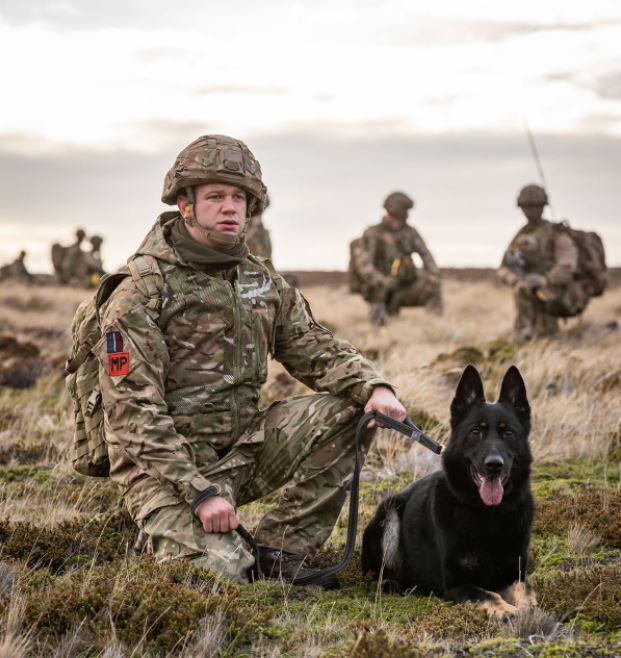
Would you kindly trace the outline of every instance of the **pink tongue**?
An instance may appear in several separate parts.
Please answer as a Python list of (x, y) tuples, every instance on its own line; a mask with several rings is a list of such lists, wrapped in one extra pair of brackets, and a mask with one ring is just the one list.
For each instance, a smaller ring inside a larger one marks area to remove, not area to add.
[(504, 492), (500, 476), (495, 478), (483, 478), (481, 482), (479, 492), (481, 498), (485, 505), (491, 506), (495, 506), (501, 503)]

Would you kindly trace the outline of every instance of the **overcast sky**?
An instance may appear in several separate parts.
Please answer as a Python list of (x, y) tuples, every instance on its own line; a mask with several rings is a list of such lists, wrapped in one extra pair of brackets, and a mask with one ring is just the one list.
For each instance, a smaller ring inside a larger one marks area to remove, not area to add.
[(198, 135), (208, 132), (230, 134), (246, 141), (260, 161), (273, 204), (264, 216), (275, 246), (274, 263), (284, 269), (345, 269), (350, 238), (379, 219), (385, 193), (402, 188), (418, 201), (410, 220), (418, 227), (441, 265), (496, 266), (505, 246), (522, 221), (514, 200), (521, 185), (539, 180), (524, 128), (527, 121), (536, 139), (556, 217), (569, 218), (574, 225), (599, 231), (606, 242), (609, 263), (621, 266), (621, 4), (618, 0), (523, 0), (519, 2), (436, 0), (362, 0), (345, 2), (273, 0), (201, 1), (0, 0), (0, 55), (4, 91), (0, 127), (0, 261), (11, 260), (22, 245), (28, 249), (31, 270), (49, 270), (49, 243), (69, 241), (76, 225), (105, 236), (104, 255), (108, 267), (116, 267), (132, 252), (164, 206), (159, 201), (164, 174), (179, 150)]

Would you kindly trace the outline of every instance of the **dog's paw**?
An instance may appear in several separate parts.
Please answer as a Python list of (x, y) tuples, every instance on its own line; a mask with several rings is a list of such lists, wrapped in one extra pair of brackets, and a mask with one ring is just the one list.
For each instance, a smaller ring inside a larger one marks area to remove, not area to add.
[(517, 613), (518, 608), (505, 600), (502, 596), (494, 592), (488, 592), (488, 597), (479, 603), (479, 607), (486, 611), (491, 616), (493, 616), (504, 623), (507, 623), (511, 617)]

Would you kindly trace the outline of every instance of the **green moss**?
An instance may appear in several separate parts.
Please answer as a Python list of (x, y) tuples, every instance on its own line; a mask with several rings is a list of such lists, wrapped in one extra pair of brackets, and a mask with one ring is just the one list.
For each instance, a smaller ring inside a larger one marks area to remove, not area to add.
[(621, 490), (617, 489), (585, 488), (570, 493), (555, 491), (551, 492), (544, 498), (537, 499), (534, 532), (542, 536), (551, 535), (566, 535), (572, 525), (578, 523), (602, 538), (603, 543), (610, 548), (621, 549)]
[(21, 481), (31, 478), (42, 467), (30, 465), (18, 465), (20, 466), (8, 467), (0, 467), (0, 481), (8, 482)]
[(46, 568), (57, 574), (94, 562), (106, 562), (121, 557), (131, 550), (137, 531), (135, 526), (126, 513), (121, 512), (87, 521), (80, 519), (66, 521), (50, 528), (39, 527), (27, 522), (14, 523), (0, 522), (0, 537), (2, 557), (20, 560), (30, 568)]
[(596, 622), (609, 631), (621, 628), (621, 564), (611, 564), (609, 565), (598, 565), (565, 571), (558, 570), (545, 573), (535, 572), (531, 577), (531, 583), (537, 593), (540, 607), (553, 612), (564, 620), (578, 617)]
[(488, 359), (501, 363), (511, 363), (515, 362), (517, 355), (517, 346), (503, 339), (499, 338), (488, 343), (486, 350)]
[(241, 619), (231, 604), (234, 597), (232, 592), (233, 586), (217, 583), (213, 576), (186, 563), (178, 562), (160, 566), (148, 559), (128, 563), (120, 562), (93, 568), (86, 573), (72, 573), (53, 579), (47, 572), (24, 578), (21, 589), (27, 597), (23, 615), (25, 623), (37, 631), (39, 637), (59, 638), (80, 625), (100, 639), (108, 637), (112, 629), (121, 642), (132, 647), (139, 645), (158, 653), (172, 650), (181, 641), (195, 633), (200, 619), (222, 606), (226, 608), (233, 634)]

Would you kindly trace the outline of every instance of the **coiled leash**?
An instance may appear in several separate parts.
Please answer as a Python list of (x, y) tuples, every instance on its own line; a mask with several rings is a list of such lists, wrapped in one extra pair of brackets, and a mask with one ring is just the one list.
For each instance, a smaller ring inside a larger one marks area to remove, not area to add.
[[(354, 551), (356, 538), (358, 515), (360, 474), (362, 466), (361, 451), (361, 436), (370, 421), (374, 420), (382, 426), (396, 430), (407, 437), (419, 443), (436, 454), (441, 454), (443, 447), (422, 431), (407, 417), (403, 423), (379, 412), (372, 411), (363, 415), (357, 424), (355, 438), (355, 463), (350, 496), (347, 535), (346, 545), (341, 560), (334, 566), (322, 569), (306, 576), (294, 578), (290, 581), (296, 585), (320, 584), (324, 581), (335, 576), (346, 567)], [(255, 571), (258, 578), (262, 577), (259, 561), (259, 548), (253, 536), (240, 524), (236, 529), (239, 535), (251, 546), (255, 559)]]

